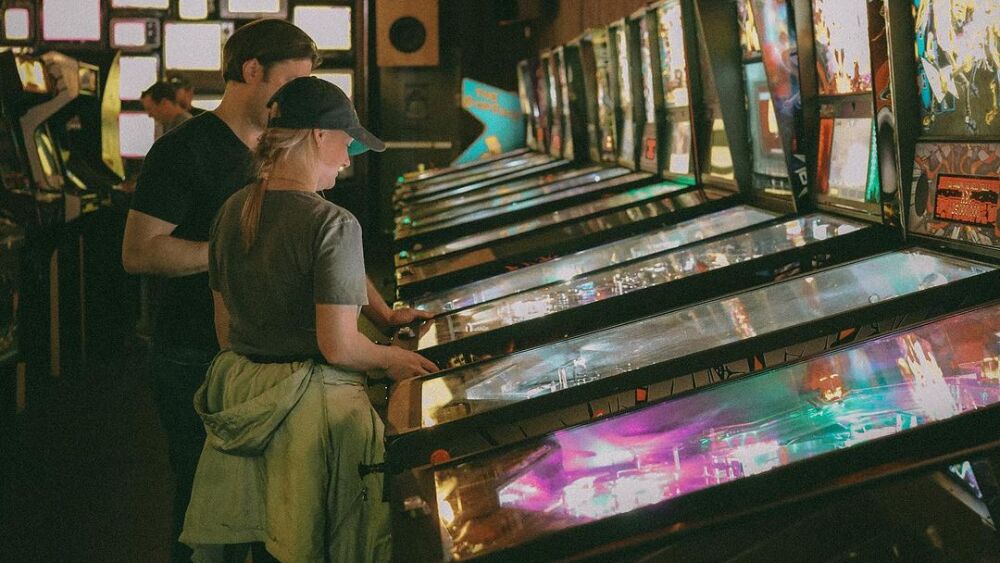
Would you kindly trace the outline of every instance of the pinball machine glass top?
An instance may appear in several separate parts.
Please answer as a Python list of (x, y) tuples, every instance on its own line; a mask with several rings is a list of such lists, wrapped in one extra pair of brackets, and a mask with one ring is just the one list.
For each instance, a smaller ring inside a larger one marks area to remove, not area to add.
[(345, 6), (294, 6), (293, 11), (293, 23), (307, 33), (313, 40), (320, 51), (349, 51), (352, 47), (352, 27), (351, 23), (352, 15), (352, 8)]
[[(1000, 399), (1000, 304), (987, 306), (823, 354), (813, 359), (712, 386), (631, 411), (551, 433), (512, 449), (487, 453), (436, 468), (432, 476), (446, 556), (460, 559), (518, 545), (545, 534), (592, 522), (823, 455), (983, 409), (996, 409)], [(507, 532), (483, 534), (499, 521)]]
[(930, 0), (913, 0), (916, 48), (918, 100), (920, 107), (922, 132), (926, 137), (968, 139), (983, 138), (1000, 139), (1000, 0), (955, 1), (947, 3)]
[[(749, 338), (783, 330), (938, 286), (993, 271), (993, 267), (919, 249), (913, 249), (874, 256), (863, 260), (748, 291), (729, 298), (711, 300), (639, 320), (443, 372), (421, 381), (421, 425), (430, 427), (638, 370), (699, 351), (706, 351)], [(845, 233), (864, 227), (859, 223), (838, 219)], [(802, 218), (786, 223), (787, 228), (802, 234)], [(476, 330), (475, 324), (465, 326), (465, 330)]]
[(99, 42), (102, 38), (102, 12), (100, 0), (47, 0), (41, 5), (42, 39), (47, 42)]

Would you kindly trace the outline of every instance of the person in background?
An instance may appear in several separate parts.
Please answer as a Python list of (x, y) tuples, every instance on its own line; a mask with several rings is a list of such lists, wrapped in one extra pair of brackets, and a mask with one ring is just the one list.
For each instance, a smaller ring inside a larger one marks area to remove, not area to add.
[(158, 137), (165, 134), (191, 118), (192, 114), (186, 111), (175, 100), (176, 89), (169, 83), (164, 81), (158, 81), (141, 93), (141, 102), (145, 111), (161, 127)]
[(430, 360), (398, 347), (375, 345), (358, 331), (359, 313), (371, 315), (360, 225), (353, 215), (317, 193), (333, 186), (339, 173), (350, 164), (350, 154), (384, 150), (384, 143), (361, 126), (350, 100), (337, 86), (311, 76), (291, 80), (272, 97), (270, 126), (260, 140), (254, 155), (257, 180), (225, 201), (212, 227), (209, 245), (209, 281), (213, 294), (216, 332), (221, 348), (194, 400), (209, 434), (202, 452), (181, 540), (195, 548), (195, 561), (226, 561), (225, 544), (266, 541), (267, 552), (281, 561), (389, 561), (391, 549), (388, 506), (383, 500), (383, 475), (375, 469), (384, 462), (383, 424), (365, 394), (367, 371), (385, 372), (395, 381), (438, 371)]
[[(167, 436), (170, 463), (175, 477), (174, 540), (180, 532), (197, 464), (207, 434), (193, 407), (194, 394), (204, 380), (208, 365), (219, 350), (214, 325), (213, 299), (208, 284), (208, 235), (212, 220), (225, 199), (254, 179), (251, 156), (269, 120), (267, 102), (280, 87), (295, 78), (309, 75), (320, 59), (315, 44), (306, 33), (289, 22), (277, 19), (263, 19), (244, 24), (230, 36), (223, 48), (223, 78), (226, 85), (219, 107), (189, 120), (184, 126), (157, 140), (145, 158), (127, 219), (122, 250), (123, 266), (128, 273), (160, 276), (150, 353), (150, 372), (160, 417)], [(369, 318), (375, 318), (380, 329), (387, 330), (431, 316), (408, 309), (392, 310), (368, 281)], [(175, 541), (172, 554), (173, 561), (190, 561), (191, 549)]]
[(194, 88), (189, 79), (180, 74), (176, 74), (169, 77), (168, 81), (176, 90), (175, 100), (184, 110), (189, 112), (193, 116), (206, 112), (203, 109), (193, 106)]

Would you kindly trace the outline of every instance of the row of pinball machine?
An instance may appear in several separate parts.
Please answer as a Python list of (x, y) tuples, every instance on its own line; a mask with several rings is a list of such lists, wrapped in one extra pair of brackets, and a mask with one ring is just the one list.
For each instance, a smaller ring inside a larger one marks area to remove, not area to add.
[(994, 558), (998, 552), (1000, 444), (1000, 105), (1000, 0), (665, 0), (518, 64), (519, 93), (526, 120), (526, 147), (470, 164), (403, 174), (394, 191), (397, 293), (401, 303), (436, 313), (431, 322), (404, 329), (405, 344), (448, 369), (400, 383), (389, 394), (385, 468), (396, 554), (408, 561), (494, 560), (965, 561)]
[(113, 189), (123, 181), (124, 167), (119, 148), (119, 52), (53, 51), (40, 54), (29, 48), (8, 48), (0, 52), (0, 364), (4, 416), (24, 409), (35, 391), (41, 392), (55, 379), (70, 372), (79, 373), (87, 363), (88, 330), (115, 332), (123, 323), (111, 314), (128, 301), (119, 291), (126, 280), (119, 258), (124, 202), (122, 193)]

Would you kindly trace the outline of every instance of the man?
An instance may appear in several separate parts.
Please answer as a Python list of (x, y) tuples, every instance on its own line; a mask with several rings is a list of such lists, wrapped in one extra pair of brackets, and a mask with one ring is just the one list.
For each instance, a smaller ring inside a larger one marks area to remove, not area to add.
[(175, 100), (183, 109), (195, 116), (205, 112), (205, 110), (193, 106), (194, 89), (192, 83), (185, 76), (177, 74), (169, 77), (168, 81), (174, 88), (176, 92)]
[(145, 111), (161, 128), (160, 137), (192, 117), (190, 113), (180, 106), (175, 100), (176, 89), (169, 83), (164, 81), (158, 81), (141, 93), (140, 99)]
[[(209, 226), (226, 197), (252, 180), (251, 154), (269, 119), (266, 103), (285, 82), (310, 74), (319, 60), (315, 44), (303, 31), (283, 19), (257, 20), (239, 28), (227, 41), (223, 50), (223, 77), (227, 85), (218, 109), (190, 119), (183, 127), (157, 140), (145, 159), (127, 219), (122, 252), (123, 264), (128, 273), (161, 275), (150, 357), (152, 377), (162, 424), (166, 430), (171, 465), (176, 478), (173, 539), (180, 533), (205, 433), (193, 407), (193, 395), (203, 381), (207, 367), (218, 350), (214, 327), (212, 298), (207, 279)], [(408, 309), (392, 311), (369, 281), (367, 316), (384, 330), (430, 316)], [(190, 561), (190, 549), (174, 541), (174, 561)]]

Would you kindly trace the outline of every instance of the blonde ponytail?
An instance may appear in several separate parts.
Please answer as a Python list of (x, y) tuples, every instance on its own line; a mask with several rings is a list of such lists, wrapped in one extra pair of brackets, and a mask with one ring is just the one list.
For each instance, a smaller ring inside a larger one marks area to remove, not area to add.
[[(245, 252), (249, 252), (256, 238), (265, 194), (267, 190), (270, 174), (276, 163), (288, 160), (298, 154), (300, 147), (312, 138), (312, 129), (298, 129), (272, 128), (266, 130), (260, 138), (254, 154), (253, 164), (256, 180), (242, 208), (240, 230)], [(315, 143), (309, 143), (309, 148), (315, 153)]]

